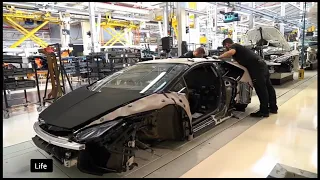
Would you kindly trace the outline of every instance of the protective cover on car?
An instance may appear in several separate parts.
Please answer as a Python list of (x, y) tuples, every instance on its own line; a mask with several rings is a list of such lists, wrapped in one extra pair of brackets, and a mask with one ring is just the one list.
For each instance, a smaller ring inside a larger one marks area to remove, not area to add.
[(262, 35), (263, 39), (269, 42), (272, 46), (281, 48), (282, 49), (285, 51), (290, 51), (290, 46), (289, 44), (279, 30), (274, 27), (270, 26), (256, 26), (255, 28), (251, 29), (246, 33), (246, 36), (245, 43), (243, 44), (250, 45), (252, 40), (253, 45), (254, 44), (258, 43), (261, 39), (261, 36), (259, 28), (261, 27), (262, 29)]
[(75, 90), (71, 93), (66, 94), (63, 98), (59, 99), (48, 108), (39, 114), (39, 118), (43, 119), (46, 123), (55, 126), (68, 129), (72, 129), (78, 126), (85, 124), (89, 121), (92, 120), (92, 121), (100, 115), (116, 108), (126, 103), (142, 97), (139, 91), (134, 90), (124, 89), (102, 88), (101, 92), (91, 91), (86, 88), (88, 87), (83, 87)]

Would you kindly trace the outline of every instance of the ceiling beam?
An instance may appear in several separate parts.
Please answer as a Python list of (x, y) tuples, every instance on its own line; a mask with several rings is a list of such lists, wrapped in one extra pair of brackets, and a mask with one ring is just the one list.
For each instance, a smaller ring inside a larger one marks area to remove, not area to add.
[(185, 11), (191, 13), (195, 14), (200, 15), (206, 16), (208, 14), (206, 12), (202, 12), (197, 10), (186, 8), (185, 7)]
[[(101, 10), (115, 10), (128, 12), (140, 14), (149, 14), (150, 12), (150, 10), (142, 9), (130, 8), (122, 6), (120, 6), (104, 3), (97, 2), (97, 6), (98, 8), (96, 10), (97, 13), (105, 13)], [(89, 15), (88, 11), (79, 7), (75, 7), (67, 6), (57, 4), (51, 7), (58, 11), (66, 11), (70, 13), (85, 15)], [(36, 3), (24, 2), (3, 2), (4, 5), (11, 5), (17, 7), (21, 7), (26, 8), (33, 9), (35, 10), (41, 8), (37, 6)], [(83, 2), (82, 5), (87, 6), (88, 6), (89, 3)]]
[(303, 11), (303, 9), (302, 9), (298, 6), (292, 3), (293, 2), (289, 2), (287, 3), (291, 5), (291, 6), (295, 7), (301, 11)]
[(121, 2), (119, 3), (126, 4), (135, 6), (151, 9), (161, 9), (161, 8), (150, 5), (142, 4), (142, 3), (128, 2)]
[(267, 6), (258, 8), (256, 8), (260, 10), (273, 8), (277, 7), (281, 7), (281, 4), (276, 4), (278, 5)]
[[(291, 25), (296, 25), (296, 23), (287, 22), (285, 19), (276, 14), (271, 14), (261, 11), (261, 10), (249, 7), (240, 5), (238, 4), (234, 4), (233, 7), (236, 7), (244, 10), (247, 11), (251, 12), (257, 15), (260, 15), (268, 17), (276, 20), (281, 21), (285, 23), (287, 23)], [(218, 5), (222, 6), (231, 7), (227, 5), (229, 4), (218, 2)], [(207, 3), (216, 4), (213, 2), (209, 2)]]

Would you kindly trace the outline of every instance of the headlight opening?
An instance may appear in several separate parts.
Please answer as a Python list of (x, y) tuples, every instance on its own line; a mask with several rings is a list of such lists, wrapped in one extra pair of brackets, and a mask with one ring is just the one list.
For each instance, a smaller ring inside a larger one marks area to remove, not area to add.
[(113, 121), (107, 122), (103, 124), (98, 125), (90, 128), (85, 129), (79, 132), (75, 135), (75, 139), (78, 141), (88, 141), (99, 137), (105, 133), (109, 130), (116, 125), (122, 121), (120, 120), (115, 120)]

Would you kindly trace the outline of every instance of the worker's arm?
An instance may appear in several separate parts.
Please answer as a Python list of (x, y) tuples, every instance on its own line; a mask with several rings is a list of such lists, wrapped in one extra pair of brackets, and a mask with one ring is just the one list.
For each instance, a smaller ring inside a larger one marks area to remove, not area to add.
[(179, 58), (192, 58), (193, 56), (193, 51), (188, 51), (188, 52), (180, 56)]
[(228, 51), (219, 56), (219, 59), (228, 58), (232, 57), (236, 52), (236, 50), (234, 49), (232, 49)]

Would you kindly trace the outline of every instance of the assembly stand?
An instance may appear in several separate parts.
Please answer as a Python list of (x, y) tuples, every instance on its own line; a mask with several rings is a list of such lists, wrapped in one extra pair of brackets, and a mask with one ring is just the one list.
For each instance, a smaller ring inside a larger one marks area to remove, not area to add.
[[(37, 88), (37, 93), (38, 99), (39, 101), (35, 103), (30, 103), (28, 100), (26, 89), (29, 89), (34, 87), (32, 81), (28, 82), (27, 81), (23, 82), (16, 81), (10, 82), (5, 83), (5, 81), (9, 76), (4, 73), (3, 74), (3, 89), (4, 95), (5, 107), (3, 110), (3, 118), (7, 120), (10, 116), (10, 109), (14, 107), (24, 106), (26, 108), (31, 104), (38, 104), (37, 110), (40, 111), (42, 110), (40, 92), (38, 77), (37, 72), (37, 66), (35, 62), (36, 61), (28, 61), (32, 63), (32, 70), (34, 71), (35, 75), (35, 85)], [(21, 89), (21, 87), (24, 91), (24, 98), (12, 99), (8, 100), (6, 91), (8, 90), (12, 90)], [(24, 75), (17, 75), (19, 76), (17, 77), (25, 76), (29, 73), (28, 70), (23, 71), (25, 70), (22, 67), (23, 62), (22, 62), (22, 57), (18, 57), (21, 61), (5, 59), (4, 58), (3, 63), (19, 63), (20, 65), (20, 72), (24, 72)], [(25, 99), (25, 103), (21, 104), (13, 105), (9, 105), (8, 101), (18, 100), (20, 99)], [(15, 77), (14, 72), (11, 77)], [(9, 88), (7, 88), (7, 84)], [(25, 81), (24, 77), (23, 78)]]

